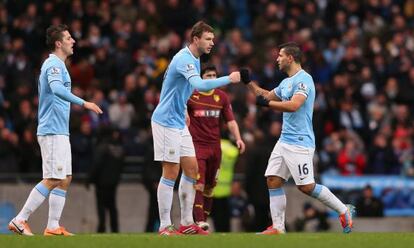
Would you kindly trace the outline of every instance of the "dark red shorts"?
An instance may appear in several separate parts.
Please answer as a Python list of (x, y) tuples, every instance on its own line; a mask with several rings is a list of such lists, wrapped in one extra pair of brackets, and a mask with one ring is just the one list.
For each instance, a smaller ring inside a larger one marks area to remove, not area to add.
[(218, 175), (217, 173), (220, 167), (221, 161), (221, 148), (220, 144), (216, 145), (200, 145), (194, 144), (198, 163), (199, 171), (200, 176), (197, 183), (203, 184), (210, 187), (215, 187)]

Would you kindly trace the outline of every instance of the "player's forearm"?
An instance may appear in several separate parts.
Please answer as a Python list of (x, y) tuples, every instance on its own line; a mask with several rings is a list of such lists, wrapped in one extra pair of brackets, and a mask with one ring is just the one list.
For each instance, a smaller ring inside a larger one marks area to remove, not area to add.
[(226, 85), (230, 83), (230, 79), (229, 76), (226, 76), (215, 79), (204, 79), (204, 80), (199, 76), (194, 76), (189, 79), (190, 84), (200, 91), (207, 91)]
[(76, 96), (67, 90), (61, 83), (62, 82), (51, 82), (50, 85), (52, 92), (57, 96), (64, 100), (68, 101), (72, 103), (77, 104), (82, 106), (83, 105), (85, 101), (82, 99)]
[(296, 112), (300, 107), (300, 105), (299, 104), (292, 101), (273, 101), (273, 100), (269, 102), (269, 107), (274, 110), (284, 112)]
[(255, 83), (254, 82), (250, 82), (247, 86), (253, 93), (255, 93), (256, 96), (265, 96), (270, 92), (260, 87)]
[(230, 133), (234, 136), (236, 140), (241, 140), (241, 137), (238, 125), (236, 121), (234, 120), (228, 122), (228, 126)]

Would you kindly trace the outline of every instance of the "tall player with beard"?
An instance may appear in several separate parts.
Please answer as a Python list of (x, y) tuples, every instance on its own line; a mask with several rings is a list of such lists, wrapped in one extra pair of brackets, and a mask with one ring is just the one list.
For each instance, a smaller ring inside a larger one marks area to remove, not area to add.
[[(227, 124), (229, 130), (236, 140), (236, 144), (242, 154), (245, 149), (245, 145), (241, 138), (238, 125), (235, 120), (229, 99), (226, 93), (219, 89), (213, 89), (209, 91), (195, 91), (187, 103), (187, 109), (190, 120), (189, 130), (193, 138), (199, 170), (199, 178), (197, 181), (196, 193), (193, 212), (196, 223), (205, 230), (208, 230), (209, 226), (206, 220), (211, 211), (212, 205), (212, 194), (215, 187), (221, 161), (220, 130), (220, 120), (223, 118)], [(209, 65), (203, 68), (201, 75), (203, 79), (213, 79), (217, 78), (217, 71), (214, 66)]]
[[(160, 101), (153, 114), (151, 121), (154, 144), (154, 159), (162, 163), (162, 176), (158, 187), (157, 194), (160, 218), (160, 224), (159, 235), (193, 234), (208, 234), (194, 223), (193, 214), (193, 207), (195, 195), (195, 188), (198, 172), (198, 168), (193, 141), (185, 122), (186, 108), (186, 103), (195, 89), (206, 91), (232, 83), (238, 83), (240, 79), (240, 72), (233, 72), (229, 75), (215, 79), (200, 79), (200, 56), (210, 52), (214, 44), (214, 35), (212, 27), (201, 21), (192, 27), (189, 46), (182, 49), (173, 57), (165, 73), (160, 97)], [(173, 197), (173, 189), (181, 167), (183, 171), (179, 185), (179, 194), (181, 213), (181, 218), (179, 230), (175, 229), (171, 221), (171, 209)]]

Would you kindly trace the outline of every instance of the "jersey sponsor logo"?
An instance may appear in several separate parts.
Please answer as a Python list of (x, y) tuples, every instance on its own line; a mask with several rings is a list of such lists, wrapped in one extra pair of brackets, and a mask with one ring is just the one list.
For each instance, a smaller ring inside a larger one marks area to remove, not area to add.
[(61, 72), (60, 68), (56, 67), (52, 67), (50, 70), (51, 75), (59, 75)]
[(219, 102), (220, 100), (220, 96), (215, 94), (214, 93), (213, 98), (215, 102)]
[(194, 113), (194, 117), (210, 117), (219, 118), (220, 116), (220, 112), (222, 111), (218, 110), (195, 110)]
[(187, 72), (195, 70), (195, 66), (192, 64), (187, 64), (186, 69)]

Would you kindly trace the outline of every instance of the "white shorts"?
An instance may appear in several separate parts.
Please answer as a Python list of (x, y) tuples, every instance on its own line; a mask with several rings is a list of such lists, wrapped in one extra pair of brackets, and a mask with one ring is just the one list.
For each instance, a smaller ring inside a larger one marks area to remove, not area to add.
[(154, 143), (154, 161), (163, 161), (176, 163), (180, 163), (180, 157), (195, 157), (195, 150), (191, 135), (186, 125), (182, 130), (178, 129), (165, 127), (158, 124), (154, 122), (151, 122), (152, 127), (152, 131)]
[(67, 175), (72, 175), (72, 165), (71, 148), (69, 138), (69, 136), (65, 135), (44, 135), (40, 136), (37, 136), (38, 140), (41, 150), (42, 162), (43, 178), (65, 179)]
[(270, 156), (265, 174), (265, 176), (279, 176), (287, 181), (291, 175), (294, 180), (296, 185), (305, 185), (310, 184), (316, 182), (314, 181), (313, 162), (314, 148), (309, 148), (277, 142)]

